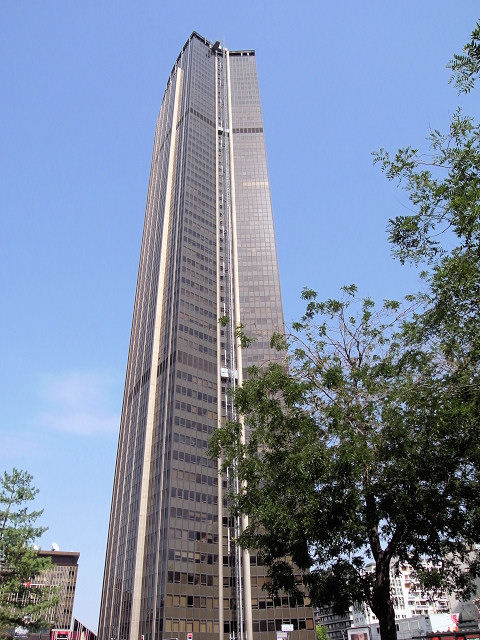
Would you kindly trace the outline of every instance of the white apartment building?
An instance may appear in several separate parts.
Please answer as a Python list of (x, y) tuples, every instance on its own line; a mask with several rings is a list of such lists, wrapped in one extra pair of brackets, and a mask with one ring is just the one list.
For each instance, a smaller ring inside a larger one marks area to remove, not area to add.
[[(430, 631), (447, 631), (455, 626), (455, 616), (449, 615), (452, 610), (450, 600), (446, 593), (435, 594), (424, 591), (417, 585), (413, 568), (408, 565), (400, 565), (398, 574), (393, 567), (391, 573), (391, 593), (393, 598), (397, 625), (397, 636), (399, 640), (421, 636)], [(354, 630), (368, 627), (370, 631), (370, 640), (380, 639), (378, 619), (367, 605), (363, 604), (352, 608), (342, 616), (336, 615), (326, 608), (315, 611), (315, 623), (326, 627), (329, 634), (330, 640), (347, 640)], [(366, 571), (374, 572), (374, 563), (366, 565)]]
[[(429, 616), (434, 614), (450, 612), (450, 603), (448, 594), (444, 592), (435, 594), (422, 590), (419, 586), (415, 578), (415, 572), (411, 566), (404, 564), (399, 567), (399, 572), (398, 574), (392, 566), (391, 571), (391, 592), (393, 599), (396, 619), (405, 619), (417, 616)], [(379, 621), (369, 608), (365, 606), (364, 609), (365, 621), (368, 625)], [(366, 572), (374, 572), (374, 564), (372, 563), (366, 566)]]

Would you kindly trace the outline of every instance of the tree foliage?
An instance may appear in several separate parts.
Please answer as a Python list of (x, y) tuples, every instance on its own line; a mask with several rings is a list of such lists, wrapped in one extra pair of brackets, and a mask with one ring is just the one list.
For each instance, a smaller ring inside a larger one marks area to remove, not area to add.
[[(318, 301), (315, 291), (305, 289), (306, 312), (290, 337), (290, 367), (272, 363), (266, 370), (250, 369), (249, 378), (236, 393), (236, 406), (251, 437), (242, 444), (240, 424), (228, 424), (217, 432), (212, 444), (214, 454), (222, 456), (225, 467), (235, 465), (245, 490), (232, 496), (234, 512), (248, 515), (249, 523), (239, 539), (242, 546), (257, 549), (268, 569), (268, 589), (273, 595), (282, 588), (294, 598), (302, 598), (298, 569), (314, 605), (332, 605), (341, 614), (354, 602), (366, 602), (378, 617), (383, 638), (395, 636), (394, 614), (390, 593), (390, 567), (393, 562), (409, 562), (428, 586), (468, 591), (479, 568), (469, 555), (477, 538), (480, 497), (478, 490), (478, 420), (460, 409), (456, 386), (448, 387), (449, 368), (441, 352), (412, 347), (403, 329), (416, 306), (402, 308), (397, 302), (385, 301), (377, 311), (371, 299), (357, 300), (355, 287), (349, 286), (339, 300)], [(373, 572), (365, 571), (368, 563), (373, 562)], [(460, 568), (470, 564), (470, 573)], [(426, 567), (425, 557), (433, 562)]]
[[(459, 108), (453, 115), (448, 132), (432, 131), (428, 139), (430, 146), (428, 155), (412, 147), (401, 148), (393, 157), (382, 149), (375, 156), (389, 180), (396, 180), (409, 195), (412, 213), (394, 217), (389, 224), (389, 236), (395, 256), (401, 260), (423, 265), (427, 289), (420, 298), (425, 308), (411, 337), (419, 341), (433, 340), (440, 343), (447, 356), (459, 369), (468, 370), (464, 382), (470, 377), (473, 390), (477, 390), (477, 375), (480, 340), (478, 317), (480, 300), (480, 127)], [(449, 65), (453, 72), (452, 80), (461, 91), (467, 92), (472, 89), (480, 71), (480, 24), (476, 25), (470, 44), (465, 45), (463, 54), (455, 56)]]
[[(232, 511), (248, 515), (248, 525), (239, 538), (243, 546), (257, 549), (268, 569), (270, 581), (265, 587), (273, 594), (282, 589), (297, 598), (305, 585), (314, 605), (332, 604), (339, 614), (356, 602), (366, 602), (379, 619), (382, 640), (397, 638), (390, 590), (390, 570), (407, 561), (416, 570), (419, 583), (430, 590), (449, 590), (465, 597), (473, 591), (473, 579), (480, 574), (479, 560), (474, 552), (480, 542), (479, 364), (480, 360), (480, 128), (459, 109), (454, 114), (447, 134), (434, 129), (429, 135), (430, 153), (424, 154), (409, 145), (392, 155), (383, 149), (374, 156), (389, 179), (397, 181), (409, 194), (411, 214), (391, 218), (388, 229), (395, 258), (424, 268), (424, 291), (410, 298), (406, 307), (388, 300), (378, 309), (370, 299), (358, 299), (355, 286), (345, 287), (339, 300), (318, 301), (315, 291), (305, 290), (306, 311), (302, 319), (293, 325), (287, 344), (290, 355), (288, 366), (273, 364), (264, 370), (250, 369), (249, 378), (236, 393), (235, 402), (244, 422), (222, 426), (212, 442), (212, 452), (221, 458), (225, 467), (235, 464), (243, 490), (232, 496)], [(480, 28), (478, 24), (463, 52), (451, 61), (452, 80), (462, 93), (472, 90), (480, 69)], [(286, 345), (283, 336), (274, 336), (273, 343), (279, 348)], [(242, 441), (242, 430), (250, 434), (246, 442)]]
[(317, 624), (315, 628), (316, 634), (316, 640), (329, 640), (329, 636), (328, 632), (327, 627), (323, 626), (324, 625)]
[(50, 558), (39, 557), (33, 542), (45, 532), (46, 528), (37, 526), (36, 522), (43, 512), (42, 510), (31, 510), (29, 505), (39, 491), (32, 485), (33, 477), (26, 472), (14, 468), (11, 473), (4, 472), (0, 480), (0, 634), (5, 634), (7, 630), (20, 626), (27, 626), (33, 630), (48, 627), (45, 618), (46, 611), (57, 602), (56, 592), (35, 583), (34, 579), (51, 566)]
[(462, 54), (454, 54), (454, 56), (447, 66), (452, 70), (451, 80), (460, 93), (469, 93), (473, 87), (480, 71), (480, 22), (477, 22), (475, 29), (472, 32), (470, 42), (465, 45)]

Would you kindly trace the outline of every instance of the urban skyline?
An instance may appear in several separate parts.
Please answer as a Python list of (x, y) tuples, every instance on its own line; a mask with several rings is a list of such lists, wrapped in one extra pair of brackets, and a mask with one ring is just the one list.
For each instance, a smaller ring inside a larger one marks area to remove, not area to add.
[[(283, 330), (283, 314), (255, 54), (253, 50), (229, 51), (220, 41), (210, 42), (193, 31), (176, 60), (167, 83), (156, 128), (125, 384), (99, 622), (99, 640), (184, 637), (189, 633), (200, 640), (232, 638), (264, 640), (288, 628), (290, 639), (314, 638), (313, 612), (306, 600), (293, 604), (285, 594), (273, 599), (262, 589), (267, 574), (257, 555), (241, 548), (235, 543), (247, 520), (230, 516), (227, 492), (237, 490), (234, 468), (219, 475), (219, 462), (208, 457), (208, 439), (223, 421), (236, 419), (232, 393), (246, 376), (249, 365), (261, 365), (285, 357), (270, 347), (270, 336)], [(255, 341), (244, 351), (235, 329), (240, 326)]]

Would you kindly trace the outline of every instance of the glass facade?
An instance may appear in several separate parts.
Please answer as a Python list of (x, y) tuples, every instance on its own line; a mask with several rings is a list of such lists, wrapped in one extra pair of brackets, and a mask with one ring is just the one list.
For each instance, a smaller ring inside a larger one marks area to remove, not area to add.
[[(240, 524), (231, 520), (224, 495), (231, 478), (219, 476), (217, 462), (207, 457), (208, 439), (223, 419), (233, 416), (229, 390), (241, 382), (250, 363), (259, 365), (279, 356), (268, 347), (271, 334), (284, 328), (255, 56), (253, 51), (232, 52), (193, 33), (178, 57), (167, 84), (156, 128), (127, 368), (110, 519), (99, 627), (99, 640), (158, 639), (203, 640), (234, 638), (273, 639), (286, 623), (290, 640), (314, 639), (313, 612), (306, 604), (291, 608), (287, 596), (271, 601), (261, 589), (266, 576), (255, 555), (235, 549), (235, 532)], [(248, 350), (241, 350), (233, 330), (240, 321), (255, 341)]]

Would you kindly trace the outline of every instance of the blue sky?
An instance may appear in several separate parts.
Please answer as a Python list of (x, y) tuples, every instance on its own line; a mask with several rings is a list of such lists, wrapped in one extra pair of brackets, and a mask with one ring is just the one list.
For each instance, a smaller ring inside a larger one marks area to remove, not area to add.
[(167, 77), (183, 44), (193, 30), (232, 49), (256, 49), (286, 322), (301, 315), (300, 291), (305, 284), (318, 290), (322, 297), (335, 295), (341, 285), (357, 282), (361, 292), (377, 299), (398, 297), (419, 287), (416, 274), (392, 261), (385, 231), (387, 219), (405, 211), (409, 200), (372, 165), (371, 151), (384, 147), (393, 150), (403, 145), (423, 146), (430, 127), (444, 129), (458, 103), (469, 113), (478, 114), (478, 96), (459, 98), (448, 82), (447, 62), (467, 40), (480, 13), (476, 0), (327, 1), (245, 0), (238, 2), (144, 0), (137, 3), (123, 1), (5, 0), (0, 5), (0, 122), (0, 210), (2, 217), (0, 287), (2, 310), (0, 321), (0, 471), (18, 467), (33, 473), (48, 530), (40, 542), (45, 549), (55, 540), (61, 549), (81, 552), (74, 615), (96, 630), (126, 360), (155, 124)]

